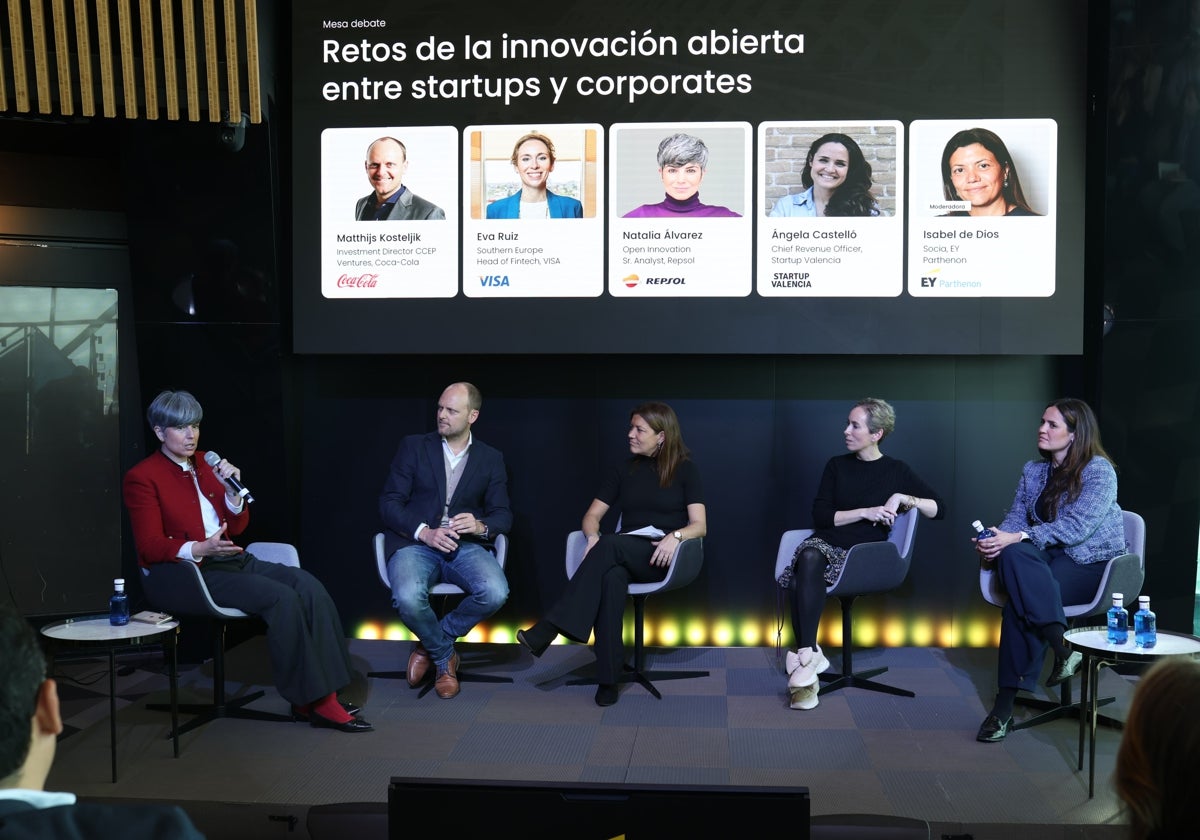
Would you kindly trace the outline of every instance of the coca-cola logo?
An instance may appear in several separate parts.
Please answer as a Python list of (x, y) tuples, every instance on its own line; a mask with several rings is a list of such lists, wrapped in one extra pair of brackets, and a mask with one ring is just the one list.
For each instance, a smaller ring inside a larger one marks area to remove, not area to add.
[(376, 288), (378, 281), (378, 274), (365, 273), (357, 276), (353, 276), (344, 274), (339, 277), (336, 284), (337, 288)]

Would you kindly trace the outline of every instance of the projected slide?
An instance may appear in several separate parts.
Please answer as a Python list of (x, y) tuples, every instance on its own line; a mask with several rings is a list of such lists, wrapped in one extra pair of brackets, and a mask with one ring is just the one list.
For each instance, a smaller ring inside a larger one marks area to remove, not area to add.
[(597, 124), (468, 126), (464, 133), (463, 207), (467, 209), (463, 225), (463, 294), (476, 297), (595, 297), (603, 292), (604, 196), (602, 189), (604, 137), (603, 128)]
[(619, 124), (612, 127), (613, 164), (609, 191), (613, 198), (609, 228), (609, 293), (618, 297), (738, 297), (750, 294), (750, 278), (744, 269), (750, 263), (752, 221), (747, 213), (750, 191), (750, 128), (748, 124), (702, 123), (698, 124)]
[(921, 121), (912, 123), (912, 203), (908, 276), (911, 295), (950, 297), (1045, 297), (1054, 293), (1056, 135), (1053, 120)]
[(903, 285), (903, 127), (895, 121), (866, 123), (766, 122), (759, 126), (759, 170), (763, 178), (758, 225), (758, 294), (770, 296), (893, 297), (901, 293)]
[(768, 0), (747, 6), (568, 0), (531, 17), (492, 5), (478, 10), (437, 2), (298, 0), (293, 5), (294, 350), (301, 353), (420, 353), (440, 344), (453, 324), (455, 352), (530, 353), (838, 354), (1073, 354), (1083, 351), (1083, 256), (1087, 3), (1004, 0), (983, 4), (922, 0), (891, 5), (849, 0), (833, 8), (804, 0)]
[(453, 297), (458, 291), (457, 277), (459, 250), (457, 187), (457, 131), (452, 127), (401, 128), (380, 126), (363, 129), (327, 129), (322, 132), (321, 269), (322, 295), (332, 298), (408, 298)]

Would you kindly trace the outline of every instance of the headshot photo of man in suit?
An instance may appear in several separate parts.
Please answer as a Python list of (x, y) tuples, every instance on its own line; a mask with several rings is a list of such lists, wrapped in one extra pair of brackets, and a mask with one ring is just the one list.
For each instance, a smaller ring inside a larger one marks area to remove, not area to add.
[[(388, 573), (393, 601), (402, 621), (418, 639), (409, 657), (406, 674), (409, 684), (415, 688), (433, 674), (435, 692), (444, 700), (459, 694), (457, 640), (498, 610), (508, 600), (508, 583), (492, 547), (496, 536), (509, 532), (513, 521), (507, 487), (507, 474), (502, 453), (473, 437), (472, 428), (479, 416), (482, 398), (478, 388), (467, 381), (449, 385), (439, 397), (436, 414), (437, 432), (407, 436), (401, 441), (380, 498)], [(439, 619), (429, 602), (430, 589), (440, 581), (457, 585), (466, 593), (459, 603)]]
[(57, 740), (64, 728), (56, 682), (47, 676), (47, 663), (32, 625), (9, 605), (0, 605), (0, 724), (0, 836), (6, 840), (45, 838), (83, 838), (114, 837), (151, 840), (203, 840), (203, 836), (180, 807), (165, 805), (115, 805), (103, 803), (77, 803), (74, 793), (46, 791), (44, 787), (56, 753)]
[(372, 187), (372, 193), (358, 200), (355, 211), (356, 221), (400, 221), (445, 220), (445, 214), (442, 208), (416, 195), (402, 183), (409, 165), (406, 146), (399, 140), (392, 137), (381, 137), (371, 143), (367, 150), (364, 166), (368, 180)]

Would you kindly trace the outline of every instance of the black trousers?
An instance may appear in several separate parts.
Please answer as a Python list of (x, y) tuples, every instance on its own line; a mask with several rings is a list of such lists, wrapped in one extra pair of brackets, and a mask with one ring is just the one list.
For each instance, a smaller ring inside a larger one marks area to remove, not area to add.
[(320, 581), (303, 569), (262, 561), (248, 554), (232, 562), (206, 562), (200, 570), (217, 605), (236, 608), (261, 617), (267, 625), (267, 638), (274, 683), (280, 694), (291, 703), (301, 705), (313, 702), (348, 685), (353, 675), (344, 630), (336, 606)]
[(615, 684), (620, 676), (624, 659), (622, 632), (624, 611), (630, 582), (644, 583), (659, 581), (666, 577), (667, 567), (652, 566), (650, 562), (654, 547), (648, 538), (622, 535), (603, 535), (591, 549), (574, 575), (568, 582), (562, 595), (545, 617), (563, 634), (575, 641), (586, 643), (594, 628), (597, 681), (602, 684)]

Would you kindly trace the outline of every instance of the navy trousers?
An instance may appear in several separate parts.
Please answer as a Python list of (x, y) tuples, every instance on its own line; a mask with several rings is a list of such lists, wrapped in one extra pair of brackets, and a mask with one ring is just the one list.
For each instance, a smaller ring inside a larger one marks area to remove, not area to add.
[(1062, 548), (1040, 549), (1028, 542), (1018, 542), (1004, 548), (997, 561), (997, 569), (1008, 595), (1008, 601), (1003, 608), (999, 647), (998, 684), (1000, 688), (1031, 690), (1036, 687), (1042, 668), (1047, 644), (1043, 629), (1050, 625), (1068, 626), (1063, 604), (1089, 603), (1094, 597), (1105, 567), (1105, 563), (1076, 564)]

